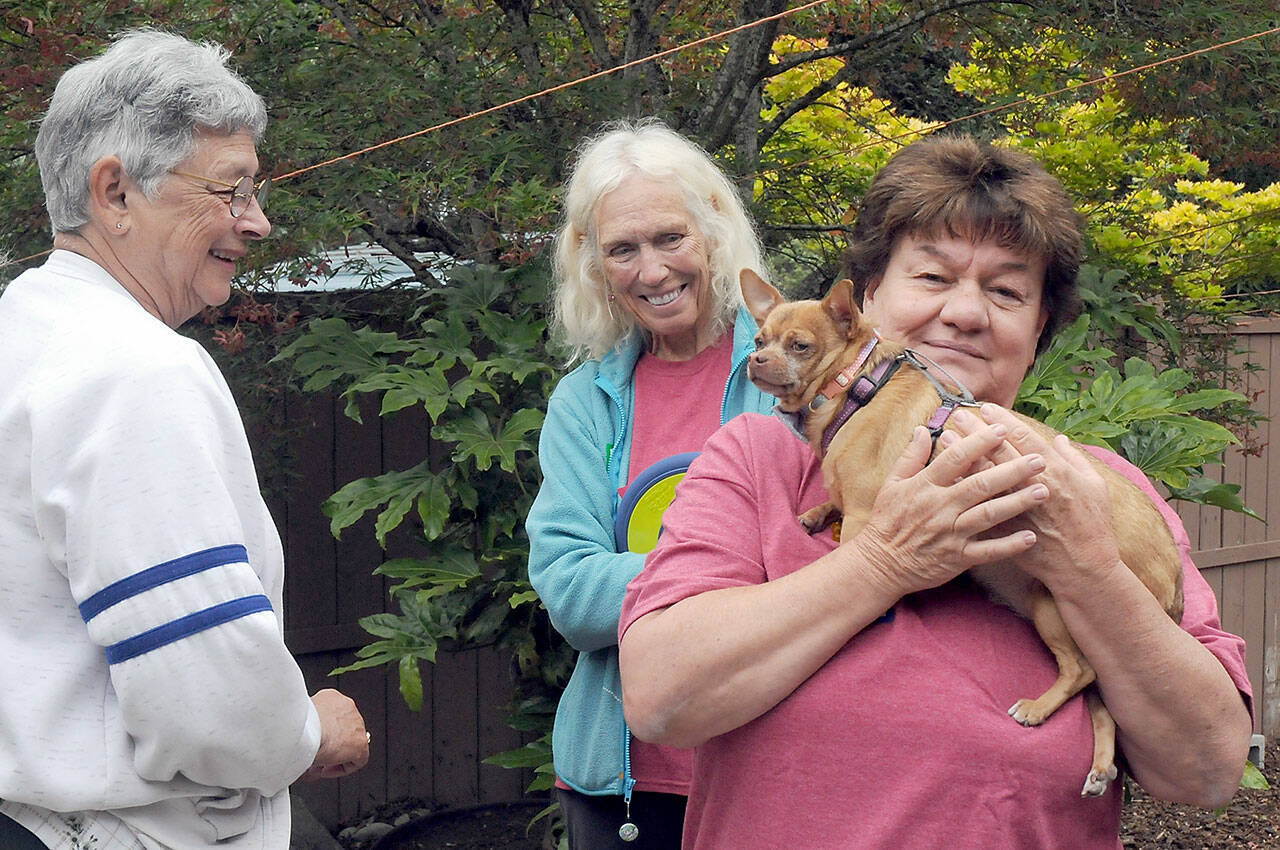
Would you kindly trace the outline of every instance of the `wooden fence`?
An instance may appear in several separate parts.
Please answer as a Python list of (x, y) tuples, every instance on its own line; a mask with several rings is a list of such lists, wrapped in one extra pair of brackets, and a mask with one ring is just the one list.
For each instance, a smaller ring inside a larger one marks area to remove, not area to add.
[(1249, 458), (1236, 448), (1228, 450), (1223, 467), (1214, 472), (1222, 480), (1239, 484), (1244, 502), (1267, 522), (1220, 509), (1175, 503), (1189, 533), (1196, 563), (1218, 596), (1224, 628), (1246, 638), (1248, 671), (1255, 695), (1255, 730), (1274, 742), (1280, 733), (1280, 318), (1241, 320), (1236, 329), (1237, 339), (1247, 352), (1241, 360), (1262, 368), (1248, 374), (1246, 392), (1257, 397), (1253, 404), (1271, 420), (1259, 424), (1257, 434), (1263, 453)]
[[(490, 649), (441, 653), (436, 665), (423, 665), (424, 704), (421, 712), (409, 711), (399, 693), (396, 670), (382, 667), (331, 678), (327, 672), (354, 659), (353, 652), (370, 639), (356, 623), (361, 616), (386, 610), (387, 583), (371, 573), (386, 555), (397, 555), (394, 539), (385, 554), (377, 547), (368, 517), (335, 540), (319, 507), (326, 497), (349, 480), (416, 465), (430, 448), (426, 419), (406, 410), (383, 422), (369, 409), (361, 426), (348, 419), (331, 397), (290, 398), (286, 403), (286, 430), (292, 434), (293, 476), (284, 496), (269, 498), (286, 547), (286, 638), (313, 689), (334, 685), (357, 700), (374, 737), (370, 766), (348, 779), (294, 787), (323, 824), (332, 827), (390, 801), (415, 796), (441, 807), (460, 807), (520, 799), (531, 774), (481, 764), (483, 757), (521, 745), (520, 735), (502, 724), (503, 711), (513, 679), (511, 660)], [(1241, 323), (1238, 338), (1249, 348), (1248, 360), (1264, 368), (1249, 377), (1249, 391), (1260, 393), (1255, 403), (1272, 420), (1261, 425), (1262, 456), (1248, 458), (1232, 449), (1218, 475), (1241, 486), (1245, 502), (1270, 523), (1215, 509), (1181, 505), (1179, 511), (1191, 536), (1196, 562), (1218, 595), (1224, 626), (1248, 641), (1248, 670), (1255, 692), (1256, 730), (1274, 740), (1280, 729), (1280, 450), (1280, 398), (1280, 319)]]
[(418, 464), (429, 449), (429, 421), (409, 411), (381, 421), (375, 409), (366, 410), (362, 426), (343, 415), (341, 401), (319, 396), (300, 398), (293, 396), (285, 401), (285, 432), (292, 434), (292, 478), (283, 495), (268, 498), (283, 539), (287, 563), (285, 595), (286, 639), (313, 690), (334, 686), (357, 701), (372, 735), (371, 764), (350, 778), (293, 786), (312, 811), (329, 828), (387, 802), (420, 797), (433, 806), (454, 808), (521, 799), (531, 773), (481, 764), (482, 758), (522, 745), (521, 735), (503, 724), (503, 706), (509, 701), (514, 680), (511, 660), (493, 650), (441, 651), (435, 664), (422, 664), (424, 698), (421, 712), (409, 710), (399, 692), (397, 670), (385, 666), (329, 677), (330, 670), (355, 661), (354, 651), (372, 639), (358, 624), (359, 617), (388, 610), (387, 582), (371, 573), (384, 558), (404, 554), (402, 535), (391, 535), (385, 554), (374, 540), (371, 517), (349, 528), (335, 541), (320, 506), (331, 493), (351, 480)]

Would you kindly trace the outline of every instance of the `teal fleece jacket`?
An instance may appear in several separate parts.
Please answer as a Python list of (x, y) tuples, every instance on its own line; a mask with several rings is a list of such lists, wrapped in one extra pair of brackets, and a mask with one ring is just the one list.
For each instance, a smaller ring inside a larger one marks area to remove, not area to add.
[[(558, 707), (553, 732), (554, 765), (559, 778), (576, 791), (593, 795), (620, 795), (627, 734), (622, 709), (617, 646), (619, 618), (627, 584), (643, 569), (644, 554), (617, 551), (613, 529), (619, 489), (626, 484), (632, 435), (635, 365), (641, 353), (641, 341), (633, 334), (603, 358), (586, 362), (560, 380), (550, 399), (538, 449), (544, 479), (525, 524), (530, 542), (529, 577), (556, 628), (579, 653), (575, 668)], [(731, 371), (721, 402), (721, 424), (743, 412), (769, 413), (775, 400), (749, 383), (745, 360), (754, 349), (755, 321), (743, 308), (735, 320)]]

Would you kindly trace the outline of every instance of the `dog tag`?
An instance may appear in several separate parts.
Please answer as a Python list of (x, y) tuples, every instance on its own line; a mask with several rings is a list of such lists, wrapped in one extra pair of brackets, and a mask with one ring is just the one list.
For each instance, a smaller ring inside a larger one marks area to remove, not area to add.
[(618, 833), (621, 840), (625, 842), (631, 842), (636, 840), (640, 831), (637, 826), (630, 822), (625, 822), (619, 829)]

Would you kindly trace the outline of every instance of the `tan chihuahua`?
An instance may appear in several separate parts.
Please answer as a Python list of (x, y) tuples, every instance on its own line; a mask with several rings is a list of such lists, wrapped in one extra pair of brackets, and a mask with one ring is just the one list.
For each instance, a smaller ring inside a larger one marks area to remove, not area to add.
[[(741, 272), (741, 284), (745, 302), (761, 328), (748, 364), (749, 377), (762, 390), (778, 397), (782, 411), (802, 413), (806, 437), (820, 461), (830, 501), (807, 511), (798, 518), (813, 533), (841, 517), (841, 534), (850, 538), (866, 525), (875, 498), (917, 425), (927, 424), (936, 439), (953, 407), (975, 403), (941, 368), (897, 343), (880, 338), (855, 305), (852, 282), (838, 281), (823, 300), (787, 303), (777, 290), (748, 269)], [(1037, 699), (1020, 699), (1008, 714), (1025, 726), (1039, 725), (1070, 698), (1095, 681), (1095, 672), (1069, 633), (1045, 585), (1005, 562), (971, 568), (970, 575), (997, 600), (1031, 621), (1056, 660), (1060, 672), (1054, 684)], [(1176, 622), (1182, 615), (1182, 563), (1167, 525), (1150, 498), (1122, 476), (1086, 452), (1108, 483), (1112, 516), (1122, 561), (1137, 575)], [(1093, 687), (1085, 692), (1094, 732), (1094, 754), (1081, 796), (1100, 796), (1115, 777), (1115, 723)], [(1051, 440), (1058, 432), (1024, 416), (1023, 420)]]

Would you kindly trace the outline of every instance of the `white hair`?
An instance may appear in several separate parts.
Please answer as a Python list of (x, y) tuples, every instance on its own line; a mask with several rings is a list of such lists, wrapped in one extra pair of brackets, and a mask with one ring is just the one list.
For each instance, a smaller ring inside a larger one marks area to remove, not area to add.
[(37, 136), (35, 149), (53, 232), (73, 232), (88, 221), (88, 184), (91, 166), (104, 156), (116, 155), (147, 197), (154, 197), (169, 170), (194, 153), (199, 131), (227, 134), (247, 132), (259, 143), (266, 129), (266, 104), (226, 63), (230, 52), (218, 44), (193, 42), (171, 33), (145, 29), (125, 32), (103, 54), (72, 67), (61, 76)]
[(717, 335), (730, 326), (742, 301), (738, 274), (745, 266), (766, 277), (760, 243), (735, 186), (702, 148), (656, 119), (613, 122), (581, 144), (566, 186), (562, 227), (557, 234), (553, 262), (554, 284), (554, 333), (571, 350), (570, 363), (582, 357), (600, 358), (630, 334), (645, 332), (627, 310), (610, 310), (594, 216), (600, 200), (634, 173), (679, 188), (687, 209), (706, 238), (712, 300), (712, 331)]

